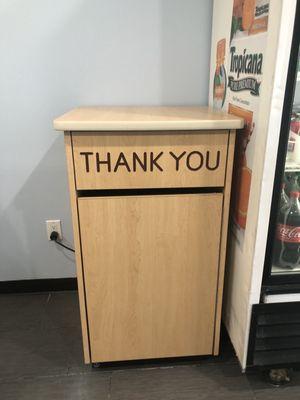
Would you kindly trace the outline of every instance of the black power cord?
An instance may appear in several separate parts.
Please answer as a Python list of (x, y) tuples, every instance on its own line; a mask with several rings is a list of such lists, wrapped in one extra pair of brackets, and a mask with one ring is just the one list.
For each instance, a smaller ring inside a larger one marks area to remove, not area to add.
[(50, 240), (53, 241), (59, 245), (69, 250), (70, 251), (75, 253), (75, 250), (65, 245), (58, 240), (59, 236), (58, 232), (54, 231), (52, 231), (50, 235)]

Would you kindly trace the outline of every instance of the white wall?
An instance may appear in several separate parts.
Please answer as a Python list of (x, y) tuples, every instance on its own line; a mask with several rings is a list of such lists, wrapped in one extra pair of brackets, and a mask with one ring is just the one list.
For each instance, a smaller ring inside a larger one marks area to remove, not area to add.
[(52, 119), (78, 105), (114, 105), (207, 104), (208, 86), (212, 0), (44, 0), (2, 0), (0, 7), (0, 53), (1, 59), (0, 92), (1, 153), (0, 162), (0, 280), (69, 277), (75, 275), (74, 259), (72, 254), (47, 241), (44, 220), (49, 219), (61, 219), (65, 239), (72, 243), (72, 233), (63, 140), (62, 135), (52, 130)]

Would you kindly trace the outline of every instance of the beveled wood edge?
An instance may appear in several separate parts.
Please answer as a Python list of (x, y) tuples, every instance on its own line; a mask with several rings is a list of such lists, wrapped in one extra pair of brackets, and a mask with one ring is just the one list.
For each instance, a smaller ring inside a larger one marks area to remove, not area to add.
[(220, 337), (220, 331), (222, 311), (224, 279), (225, 269), (226, 254), (227, 240), (229, 216), (229, 212), (231, 188), (234, 156), (235, 141), (236, 135), (236, 130), (229, 130), (227, 161), (226, 169), (224, 193), (223, 204), (223, 210), (221, 228), (221, 238), (219, 254), (219, 266), (217, 288), (216, 300), (215, 319), (215, 326), (213, 348), (213, 355), (219, 355)]
[(79, 301), (81, 321), (82, 334), (84, 358), (84, 363), (90, 363), (91, 359), (89, 342), (88, 327), (84, 282), (83, 271), (80, 237), (79, 224), (79, 220), (77, 202), (77, 197), (75, 179), (75, 174), (73, 160), (72, 144), (71, 133), (67, 131), (64, 134), (68, 176), (69, 187), (69, 191), (71, 207), (72, 219), (74, 238), (75, 254), (76, 262), (77, 278)]
[(78, 107), (54, 119), (53, 123), (54, 129), (64, 131), (76, 131), (80, 130), (87, 131), (110, 131), (119, 130), (123, 131), (138, 130), (144, 131), (153, 130), (183, 130), (232, 129), (236, 129), (243, 128), (244, 122), (242, 118), (207, 106), (203, 107), (199, 106), (92, 106), (88, 107)]
[(78, 121), (63, 122), (54, 120), (53, 124), (55, 131), (63, 131), (67, 130), (76, 132), (79, 131), (89, 133), (89, 132), (114, 131), (163, 131), (194, 130), (198, 131), (209, 130), (219, 130), (238, 129), (242, 129), (244, 123), (238, 120), (234, 121), (230, 120), (228, 121), (224, 120), (216, 121), (184, 121), (180, 122), (176, 121), (172, 122), (150, 122), (152, 123), (144, 122), (98, 122), (76, 122)]
[(72, 135), (77, 136), (83, 136), (81, 135), (88, 136), (98, 135), (109, 136), (130, 136), (128, 135), (137, 136), (141, 136), (143, 137), (151, 135), (156, 136), (170, 135), (174, 136), (181, 135), (189, 135), (214, 134), (223, 133), (221, 132), (227, 133), (229, 129), (227, 128), (221, 127), (218, 129), (211, 128), (203, 129), (170, 129), (148, 130), (139, 129), (135, 130), (124, 129), (108, 130), (71, 130), (69, 131)]

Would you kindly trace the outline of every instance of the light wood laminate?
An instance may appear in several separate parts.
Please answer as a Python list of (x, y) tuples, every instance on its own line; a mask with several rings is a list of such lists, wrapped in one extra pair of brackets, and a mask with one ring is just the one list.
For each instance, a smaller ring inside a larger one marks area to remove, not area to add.
[(90, 131), (125, 131), (170, 130), (174, 130), (182, 130), (239, 129), (243, 127), (243, 119), (208, 107), (174, 107), (169, 106), (165, 107), (85, 107), (77, 108), (59, 117), (54, 120), (54, 129), (62, 131), (86, 131), (86, 135)]
[[(188, 131), (180, 131), (175, 135), (169, 131), (159, 135), (153, 132), (143, 133), (93, 133), (87, 135), (83, 132), (72, 134), (73, 149), (76, 177), (77, 190), (88, 189), (160, 188), (199, 187), (211, 187), (224, 186), (229, 130), (220, 130), (218, 131), (204, 131), (192, 133)], [(151, 162), (155, 159), (155, 163)]]
[(77, 280), (79, 300), (82, 333), (84, 357), (85, 363), (91, 363), (89, 344), (88, 327), (86, 310), (85, 293), (84, 277), (82, 263), (82, 258), (80, 241), (79, 222), (77, 203), (77, 196), (75, 180), (75, 174), (73, 162), (71, 136), (69, 132), (65, 132), (65, 148), (66, 154), (68, 175), (71, 209), (73, 226), (73, 230), (75, 253), (76, 260)]
[(213, 350), (216, 298), (219, 260), (220, 232), (223, 196), (221, 193), (207, 194), (104, 197), (78, 198), (84, 272), (85, 278), (92, 362), (212, 354)]
[(215, 325), (214, 342), (213, 355), (219, 355), (220, 333), (220, 329), (222, 313), (224, 279), (226, 258), (228, 227), (231, 188), (234, 153), (236, 133), (234, 130), (231, 130), (228, 139), (228, 156), (226, 166), (226, 172), (224, 192), (223, 203), (223, 210), (221, 228), (221, 235), (220, 254), (219, 263), (218, 284), (217, 297), (216, 312)]

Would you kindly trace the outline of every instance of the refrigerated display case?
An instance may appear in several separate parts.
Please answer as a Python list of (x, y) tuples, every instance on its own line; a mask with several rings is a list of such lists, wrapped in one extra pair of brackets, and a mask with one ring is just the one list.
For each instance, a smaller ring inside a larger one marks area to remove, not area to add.
[[(225, 275), (223, 321), (243, 370), (253, 366), (264, 366), (286, 365), (300, 361), (300, 207), (298, 203), (300, 188), (300, 87), (299, 78), (300, 0), (214, 0), (211, 51), (209, 104), (222, 110), (243, 117), (245, 121), (245, 128), (238, 135), (232, 188), (231, 219), (227, 261)], [(218, 94), (214, 79), (216, 68), (219, 64), (220, 43), (225, 43), (225, 53), (222, 59), (226, 78), (223, 102), (214, 101)]]
[(300, 187), (300, 83), (299, 60), (300, 22), (296, 15), (289, 66), (283, 110), (274, 184), (265, 261), (262, 294), (283, 293), (287, 291), (300, 291), (300, 207), (299, 203)]
[(300, 75), (299, 71), (300, 43), (300, 5), (298, 0), (293, 33), (283, 107), (271, 206), (260, 300), (258, 304), (253, 304), (252, 311), (247, 356), (247, 367), (257, 366), (275, 368), (289, 367), (300, 362), (300, 201)]

